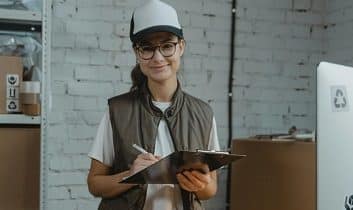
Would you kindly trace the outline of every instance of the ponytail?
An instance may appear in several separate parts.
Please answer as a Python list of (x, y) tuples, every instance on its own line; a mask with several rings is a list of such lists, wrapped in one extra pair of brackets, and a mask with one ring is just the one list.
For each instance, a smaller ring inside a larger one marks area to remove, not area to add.
[(131, 73), (132, 87), (131, 85), (130, 91), (132, 91), (140, 89), (143, 84), (144, 84), (147, 79), (147, 78), (142, 72), (139, 64), (136, 64), (136, 65), (133, 69)]

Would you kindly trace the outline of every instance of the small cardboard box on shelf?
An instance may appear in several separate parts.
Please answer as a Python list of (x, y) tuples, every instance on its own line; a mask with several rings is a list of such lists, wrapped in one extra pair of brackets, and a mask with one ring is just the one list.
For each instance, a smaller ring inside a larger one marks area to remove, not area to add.
[(9, 56), (0, 56), (0, 114), (15, 113), (19, 113), (21, 110), (20, 105), (19, 90), (23, 75), (23, 66), (21, 57)]

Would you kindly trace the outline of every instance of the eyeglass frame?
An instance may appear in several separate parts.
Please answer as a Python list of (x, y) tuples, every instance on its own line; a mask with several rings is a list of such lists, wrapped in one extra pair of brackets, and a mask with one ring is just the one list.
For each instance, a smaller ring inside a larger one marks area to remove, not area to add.
[[(151, 60), (154, 56), (157, 49), (158, 49), (159, 53), (164, 57), (172, 57), (176, 52), (176, 47), (179, 43), (180, 45), (180, 40), (176, 41), (178, 42), (169, 41), (157, 44), (158, 45), (151, 45), (150, 47), (154, 48), (153, 49), (153, 52), (151, 57), (147, 58), (143, 58), (141, 55), (142, 52), (140, 51), (142, 47), (147, 46), (149, 46), (150, 45), (145, 45), (139, 46), (137, 43), (134, 47), (134, 48), (137, 52), (138, 56), (142, 59), (148, 61), (146, 60)], [(174, 52), (170, 55), (165, 56), (161, 50), (161, 46), (164, 44), (173, 44), (174, 48)]]

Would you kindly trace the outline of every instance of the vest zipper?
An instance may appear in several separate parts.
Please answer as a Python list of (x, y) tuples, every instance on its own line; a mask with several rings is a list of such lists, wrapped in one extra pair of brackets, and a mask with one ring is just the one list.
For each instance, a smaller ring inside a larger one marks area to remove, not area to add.
[(163, 115), (163, 119), (165, 120), (170, 134), (174, 148), (175, 151), (179, 151), (179, 150), (176, 144), (176, 139), (174, 134), (171, 129), (169, 122), (167, 119), (167, 117), (164, 113)]

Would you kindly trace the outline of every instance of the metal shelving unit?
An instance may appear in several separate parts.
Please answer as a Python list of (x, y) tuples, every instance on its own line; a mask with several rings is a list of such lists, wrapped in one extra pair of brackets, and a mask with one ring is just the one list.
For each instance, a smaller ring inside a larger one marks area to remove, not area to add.
[(4, 9), (0, 9), (0, 29), (3, 29), (7, 31), (14, 31), (35, 32), (41, 32), (42, 28), (42, 13), (40, 12), (32, 11), (20, 10)]
[(21, 114), (0, 114), (0, 124), (13, 125), (39, 125), (41, 130), (40, 167), (40, 192), (39, 209), (43, 210), (47, 209), (47, 176), (48, 172), (47, 155), (47, 142), (46, 144), (47, 136), (47, 111), (49, 102), (50, 78), (50, 59), (51, 11), (52, 0), (41, 0), (43, 7), (41, 12), (11, 9), (0, 9), (0, 31), (19, 32), (37, 32), (41, 34), (42, 47), (41, 64), (42, 71), (41, 76), (41, 116), (28, 116)]
[(18, 124), (35, 125), (40, 125), (41, 121), (40, 116), (29, 116), (21, 114), (0, 114), (0, 124)]
[(42, 15), (42, 50), (42, 75), (41, 98), (42, 98), (41, 105), (41, 140), (40, 169), (41, 167), (40, 176), (40, 210), (47, 210), (47, 193), (46, 191), (48, 184), (47, 178), (49, 169), (48, 170), (47, 149), (47, 126), (48, 128), (47, 116), (49, 108), (50, 100), (50, 95), (49, 95), (51, 88), (50, 83), (51, 75), (50, 77), (51, 39), (51, 27), (52, 19), (51, 21), (52, 4), (52, 0), (42, 0), (43, 4)]
[(4, 9), (0, 9), (0, 18), (1, 20), (20, 21), (36, 22), (41, 23), (42, 19), (42, 14), (41, 12), (22, 10)]
[[(4, 9), (0, 8), (0, 30), (10, 32), (42, 32), (42, 13), (40, 12), (23, 10), (9, 9)], [(34, 117), (28, 116), (21, 114), (0, 114), (0, 124), (28, 124), (39, 125), (41, 122), (40, 117)]]

